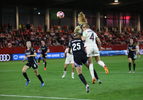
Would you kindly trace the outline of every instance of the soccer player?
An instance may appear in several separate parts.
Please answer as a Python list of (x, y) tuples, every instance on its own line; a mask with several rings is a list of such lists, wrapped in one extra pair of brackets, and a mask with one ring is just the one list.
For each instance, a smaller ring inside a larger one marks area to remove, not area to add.
[(136, 54), (136, 59), (138, 54), (139, 55), (139, 59), (142, 59), (140, 57), (139, 46), (139, 42), (137, 42), (136, 49), (137, 49)]
[(86, 48), (87, 55), (89, 62), (89, 69), (92, 77), (93, 85), (95, 81), (95, 78), (93, 68), (93, 62), (92, 57), (94, 57), (97, 63), (105, 69), (106, 74), (108, 74), (108, 72), (109, 72), (107, 67), (104, 63), (104, 62), (100, 60), (100, 56), (98, 46), (97, 48), (96, 40), (97, 40), (100, 50), (104, 49), (101, 47), (101, 42), (97, 35), (94, 31), (90, 29), (88, 24), (87, 23), (87, 19), (86, 19), (84, 14), (81, 12), (80, 13), (78, 16), (78, 21), (81, 26), (81, 27), (83, 31), (83, 33), (82, 40), (85, 41), (84, 47)]
[(29, 41), (27, 41), (26, 44), (27, 49), (25, 51), (25, 56), (22, 62), (23, 62), (23, 64), (27, 57), (28, 59), (27, 64), (23, 67), (22, 71), (23, 75), (26, 79), (27, 81), (25, 85), (26, 87), (28, 85), (30, 81), (26, 73), (27, 70), (32, 67), (34, 70), (35, 74), (41, 82), (41, 87), (45, 86), (44, 85), (44, 80), (43, 82), (42, 78), (38, 72), (38, 66), (36, 60), (36, 58), (35, 58), (37, 55), (35, 49), (31, 47), (31, 42)]
[(133, 43), (133, 39), (130, 39), (130, 43), (127, 47), (128, 58), (129, 64), (129, 73), (131, 73), (131, 60), (132, 58), (133, 66), (133, 73), (135, 73), (135, 61), (136, 57), (135, 59), (136, 55), (136, 51), (137, 51), (136, 47)]
[(43, 57), (44, 64), (45, 66), (44, 65), (44, 70), (46, 70), (46, 64), (47, 64), (46, 60), (47, 54), (49, 50), (47, 46), (46, 46), (44, 41), (41, 41), (41, 45), (42, 44), (39, 49), (42, 50), (42, 51), (39, 57), (38, 62), (38, 66), (40, 63), (41, 57)]
[(80, 79), (84, 84), (86, 87), (86, 91), (88, 94), (89, 90), (89, 86), (86, 81), (83, 75), (82, 74), (82, 63), (86, 65), (87, 63), (88, 65), (88, 60), (86, 56), (86, 54), (83, 47), (83, 42), (82, 41), (79, 33), (74, 33), (74, 39), (70, 41), (69, 46), (69, 52), (70, 54), (70, 49), (72, 49), (74, 59), (74, 63), (76, 68), (77, 73)]
[(65, 77), (66, 73), (66, 69), (69, 64), (71, 64), (72, 68), (72, 77), (74, 80), (74, 63), (72, 51), (72, 49), (69, 54), (68, 52), (69, 48), (66, 48), (64, 55), (64, 58), (66, 56), (65, 64), (64, 69), (64, 73), (62, 77), (63, 79)]

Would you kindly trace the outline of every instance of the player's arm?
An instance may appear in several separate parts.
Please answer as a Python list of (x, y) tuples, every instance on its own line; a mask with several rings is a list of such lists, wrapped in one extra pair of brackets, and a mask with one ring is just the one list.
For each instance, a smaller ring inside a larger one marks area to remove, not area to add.
[(37, 53), (35, 51), (33, 55), (27, 55), (27, 57), (36, 57), (37, 55)]
[(47, 46), (47, 50), (45, 54), (47, 54), (49, 52), (49, 48)]
[(26, 55), (22, 61), (24, 64), (25, 59), (26, 61), (27, 56)]
[(132, 51), (137, 51), (137, 48), (133, 49), (130, 50)]
[(103, 50), (103, 47), (101, 47), (101, 42), (99, 38), (97, 37), (96, 36), (97, 43), (98, 41), (99, 49), (102, 50)]
[(85, 41), (87, 34), (86, 36), (85, 32), (83, 32), (83, 36), (81, 37), (82, 41)]

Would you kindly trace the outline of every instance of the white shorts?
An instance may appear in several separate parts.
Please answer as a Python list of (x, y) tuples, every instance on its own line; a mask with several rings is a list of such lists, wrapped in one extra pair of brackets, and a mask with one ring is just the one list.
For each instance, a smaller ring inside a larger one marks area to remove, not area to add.
[(66, 57), (65, 64), (69, 64), (74, 63), (73, 56), (69, 56), (71, 57)]
[(139, 54), (139, 51), (136, 51), (136, 54)]
[(86, 47), (87, 57), (99, 56), (100, 54), (99, 53), (99, 49), (96, 47)]

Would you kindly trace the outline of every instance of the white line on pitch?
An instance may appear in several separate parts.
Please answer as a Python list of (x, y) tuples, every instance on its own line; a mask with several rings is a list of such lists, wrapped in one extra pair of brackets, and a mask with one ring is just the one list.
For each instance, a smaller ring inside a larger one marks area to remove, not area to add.
[(77, 99), (80, 100), (93, 100), (91, 99), (83, 99), (73, 98), (69, 98), (55, 97), (51, 97), (37, 96), (31, 96), (17, 95), (12, 95), (0, 94), (0, 96), (7, 97), (19, 97), (32, 98), (42, 98), (55, 99), (64, 99), (77, 100)]

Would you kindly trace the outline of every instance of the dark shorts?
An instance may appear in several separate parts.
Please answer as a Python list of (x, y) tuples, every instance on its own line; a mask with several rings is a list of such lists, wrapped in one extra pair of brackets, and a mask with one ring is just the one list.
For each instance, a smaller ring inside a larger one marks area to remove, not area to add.
[(135, 60), (135, 55), (133, 54), (128, 54), (128, 58), (132, 58), (130, 59)]
[(47, 58), (47, 54), (43, 53), (41, 53), (43, 58)]
[(88, 63), (88, 59), (85, 53), (82, 54), (74, 55), (74, 61), (75, 67), (81, 67), (83, 62), (83, 64), (84, 64)]
[(37, 69), (38, 67), (37, 63), (28, 63), (25, 65), (29, 66), (30, 69), (32, 66), (33, 69)]

